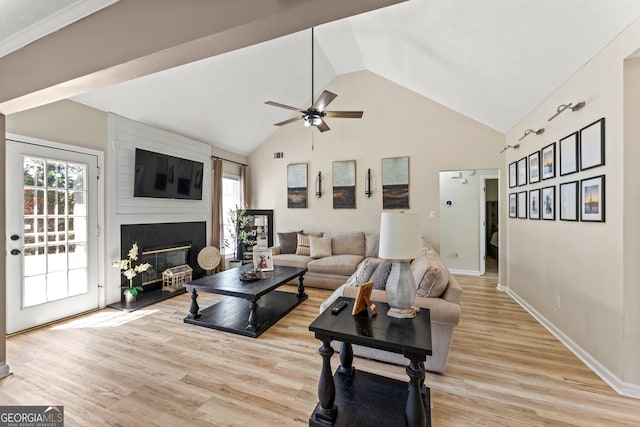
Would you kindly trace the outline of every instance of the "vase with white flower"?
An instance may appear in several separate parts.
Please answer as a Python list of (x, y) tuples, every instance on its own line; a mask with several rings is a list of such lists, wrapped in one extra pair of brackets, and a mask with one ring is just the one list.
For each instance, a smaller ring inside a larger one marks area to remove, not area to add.
[(121, 271), (123, 276), (129, 281), (128, 286), (122, 286), (125, 300), (128, 303), (135, 301), (139, 292), (143, 290), (142, 286), (133, 286), (133, 279), (138, 274), (146, 271), (153, 266), (149, 263), (135, 264), (138, 260), (138, 245), (136, 241), (129, 250), (127, 259), (122, 259), (113, 263), (113, 267), (119, 268)]

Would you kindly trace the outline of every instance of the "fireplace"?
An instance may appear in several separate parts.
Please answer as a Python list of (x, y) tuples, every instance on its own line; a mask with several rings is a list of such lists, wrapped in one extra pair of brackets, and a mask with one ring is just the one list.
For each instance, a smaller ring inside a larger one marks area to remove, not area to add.
[[(136, 241), (139, 247), (139, 263), (149, 262), (153, 267), (147, 272), (134, 277), (134, 285), (143, 287), (145, 293), (162, 289), (162, 272), (167, 268), (185, 264), (189, 265), (193, 270), (193, 279), (202, 277), (206, 274), (197, 263), (197, 256), (201, 249), (206, 246), (206, 222), (184, 222), (178, 223), (130, 224), (121, 226), (121, 251), (122, 259), (126, 258), (129, 250)], [(127, 285), (126, 279), (122, 281), (122, 285)]]

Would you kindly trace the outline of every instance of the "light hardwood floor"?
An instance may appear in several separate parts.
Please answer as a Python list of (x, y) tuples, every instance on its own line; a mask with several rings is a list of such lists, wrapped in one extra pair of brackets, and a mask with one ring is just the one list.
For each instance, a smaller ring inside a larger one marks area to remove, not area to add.
[[(0, 382), (0, 405), (64, 405), (66, 426), (304, 426), (317, 401), (317, 382), (322, 360), (317, 352), (319, 344), (307, 329), (329, 291), (308, 289), (309, 299), (256, 340), (182, 323), (190, 303), (186, 294), (130, 314), (108, 309), (11, 337), (8, 341), (8, 362), (14, 374)], [(447, 375), (427, 374), (426, 383), (431, 389), (433, 426), (640, 426), (640, 401), (618, 396), (550, 334), (505, 294), (495, 289), (496, 277), (457, 277), (464, 290), (461, 322), (456, 330)], [(403, 367), (355, 358), (356, 367), (403, 380), (407, 378)], [(216, 296), (204, 294), (199, 298), (202, 308), (216, 300)], [(338, 359), (334, 354), (333, 367), (337, 367)]]

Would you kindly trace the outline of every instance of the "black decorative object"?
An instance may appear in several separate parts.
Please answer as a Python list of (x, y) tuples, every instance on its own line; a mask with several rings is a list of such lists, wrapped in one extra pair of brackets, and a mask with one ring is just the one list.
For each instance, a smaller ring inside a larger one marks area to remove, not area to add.
[(321, 171), (319, 171), (316, 177), (315, 186), (315, 192), (316, 198), (321, 198), (323, 194), (323, 189), (322, 184), (323, 186), (323, 180)]
[(372, 191), (371, 186), (372, 175), (371, 170), (369, 167), (365, 175), (365, 195), (369, 198), (373, 195)]

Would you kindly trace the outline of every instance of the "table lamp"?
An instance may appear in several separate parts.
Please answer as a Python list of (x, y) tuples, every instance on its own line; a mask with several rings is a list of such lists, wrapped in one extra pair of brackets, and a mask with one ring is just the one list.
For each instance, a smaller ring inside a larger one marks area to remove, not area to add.
[(421, 243), (421, 215), (401, 212), (382, 212), (381, 219), (379, 250), (379, 257), (392, 260), (392, 268), (386, 283), (386, 289), (387, 301), (390, 307), (387, 313), (388, 316), (398, 318), (415, 318), (415, 310), (412, 306), (416, 296), (416, 285), (413, 275), (410, 270), (410, 264), (411, 260), (418, 257), (422, 254)]

